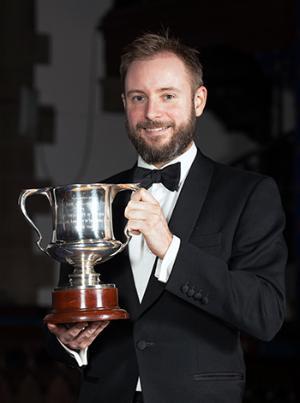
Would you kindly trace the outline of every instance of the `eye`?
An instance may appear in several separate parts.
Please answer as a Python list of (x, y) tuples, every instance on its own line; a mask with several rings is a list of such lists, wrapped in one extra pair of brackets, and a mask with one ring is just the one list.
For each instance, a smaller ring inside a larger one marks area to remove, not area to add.
[(134, 103), (141, 103), (145, 100), (145, 96), (144, 95), (136, 94), (138, 95), (134, 95), (131, 97), (131, 101)]
[(167, 93), (169, 94), (165, 94), (164, 93), (163, 98), (165, 101), (169, 101), (175, 98), (175, 95), (173, 94), (171, 94)]

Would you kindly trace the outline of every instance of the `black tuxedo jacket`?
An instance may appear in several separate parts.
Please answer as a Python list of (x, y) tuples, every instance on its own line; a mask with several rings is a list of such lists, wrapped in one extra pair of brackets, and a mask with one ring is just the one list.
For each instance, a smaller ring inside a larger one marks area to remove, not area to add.
[[(285, 280), (286, 248), (282, 234), (285, 220), (277, 188), (272, 178), (235, 169), (215, 163), (204, 156), (199, 151), (182, 189), (169, 224), (171, 231), (181, 239), (181, 244), (170, 278), (166, 284), (159, 282), (152, 273), (143, 301), (139, 303), (127, 251), (123, 252), (97, 267), (103, 282), (115, 283), (119, 289), (119, 302), (130, 314), (130, 320), (112, 322), (89, 348), (89, 363), (82, 371), (82, 382), (79, 401), (83, 403), (131, 403), (139, 375), (141, 380), (145, 403), (241, 403), (244, 388), (245, 374), (243, 355), (240, 343), (240, 331), (261, 339), (270, 340), (280, 328), (285, 316)], [(121, 236), (125, 223), (123, 212), (129, 197), (125, 192), (117, 196), (115, 203), (115, 234), (117, 239)], [(52, 351), (58, 359), (62, 359), (72, 365), (75, 361), (52, 339)], [(132, 182), (133, 169), (110, 178), (107, 182), (116, 183)], [(64, 266), (61, 275), (61, 284), (65, 283), (69, 268)]]

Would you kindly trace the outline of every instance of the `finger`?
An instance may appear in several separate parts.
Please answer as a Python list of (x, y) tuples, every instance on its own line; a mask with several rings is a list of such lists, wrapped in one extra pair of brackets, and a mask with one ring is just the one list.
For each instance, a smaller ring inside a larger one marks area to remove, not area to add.
[(140, 235), (141, 233), (142, 232), (138, 230), (128, 229), (129, 234), (132, 235)]
[(77, 340), (91, 337), (98, 329), (102, 330), (103, 329), (108, 325), (109, 321), (96, 321), (94, 322), (90, 322), (87, 327), (83, 327), (82, 329), (76, 337)]
[(157, 201), (151, 193), (147, 190), (143, 188), (139, 190), (140, 195), (139, 195), (141, 199), (140, 200), (152, 203), (157, 203)]
[(130, 233), (137, 234), (143, 233), (145, 226), (145, 221), (141, 220), (129, 220), (127, 226), (128, 224), (128, 230)]
[(142, 199), (141, 191), (143, 189), (141, 189), (137, 191), (136, 191), (131, 194), (131, 198), (130, 200), (138, 201)]
[(86, 329), (86, 330), (90, 330), (95, 331), (99, 329), (105, 328), (110, 322), (108, 321), (96, 321), (92, 322), (89, 322), (89, 324), (87, 328)]
[(88, 322), (81, 322), (79, 323), (72, 324), (68, 324), (65, 326), (59, 326), (56, 332), (56, 336), (60, 339), (62, 343), (66, 344), (73, 340), (88, 326)]
[(124, 213), (125, 216), (128, 220), (133, 219), (147, 219), (152, 216), (155, 215), (159, 216), (161, 213), (161, 209), (158, 203), (147, 202), (141, 201), (138, 202), (134, 201), (130, 201), (127, 206)]
[(137, 201), (133, 200), (129, 201), (128, 206), (127, 204), (128, 209), (137, 210), (142, 210), (155, 209), (160, 207), (158, 202), (154, 199), (151, 199), (151, 201), (147, 200), (148, 201), (142, 200)]
[(63, 334), (67, 332), (70, 329), (78, 329), (76, 328), (82, 329), (82, 327), (85, 327), (89, 324), (87, 323), (66, 324), (61, 324), (47, 323), (47, 328), (48, 326), (49, 331), (57, 335)]
[(57, 325), (53, 323), (47, 323), (48, 330), (52, 333), (57, 336), (61, 333), (61, 329), (62, 325)]
[(109, 323), (109, 321), (102, 321), (100, 322), (92, 322), (85, 330), (81, 332), (77, 338), (69, 343), (68, 342), (68, 346), (72, 349), (77, 349), (81, 350), (85, 348), (89, 347), (99, 334), (106, 328)]
[(130, 208), (126, 211), (126, 215), (125, 215), (128, 220), (144, 220), (148, 219), (149, 216), (153, 214), (151, 211), (143, 210), (145, 209), (140, 210), (136, 209), (130, 209)]

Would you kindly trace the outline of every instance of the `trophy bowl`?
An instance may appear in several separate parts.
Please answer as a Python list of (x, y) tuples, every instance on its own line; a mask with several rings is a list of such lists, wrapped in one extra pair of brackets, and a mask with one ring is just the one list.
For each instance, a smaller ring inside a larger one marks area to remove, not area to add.
[[(22, 191), (19, 198), (19, 204), (22, 212), (27, 220), (36, 232), (38, 236), (36, 243), (40, 250), (60, 263), (67, 263), (74, 267), (73, 271), (69, 276), (69, 282), (67, 286), (55, 288), (52, 293), (52, 311), (44, 318), (44, 322), (57, 323), (71, 323), (85, 321), (94, 321), (124, 319), (129, 317), (128, 313), (118, 305), (118, 288), (113, 284), (103, 284), (100, 280), (100, 274), (94, 270), (94, 266), (111, 258), (126, 247), (130, 239), (126, 225), (124, 232), (127, 240), (123, 243), (114, 237), (112, 222), (112, 203), (117, 193), (124, 190), (136, 191), (140, 188), (138, 184), (108, 184), (96, 183), (94, 184), (72, 184), (64, 186), (35, 189), (27, 189)], [(50, 203), (52, 214), (52, 235), (51, 242), (45, 247), (41, 246), (42, 236), (39, 230), (27, 213), (26, 206), (26, 200), (30, 195), (45, 195)]]

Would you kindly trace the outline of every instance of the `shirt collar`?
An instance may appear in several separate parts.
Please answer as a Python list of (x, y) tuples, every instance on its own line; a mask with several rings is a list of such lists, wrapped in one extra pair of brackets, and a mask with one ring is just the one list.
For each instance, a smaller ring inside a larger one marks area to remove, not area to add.
[[(197, 152), (197, 148), (194, 142), (193, 142), (190, 148), (182, 154), (166, 164), (159, 169), (161, 169), (169, 165), (179, 162), (181, 163), (180, 186), (184, 181), (196, 156)], [(158, 169), (154, 165), (146, 163), (142, 158), (140, 155), (138, 158), (137, 165), (140, 167), (150, 169)]]

